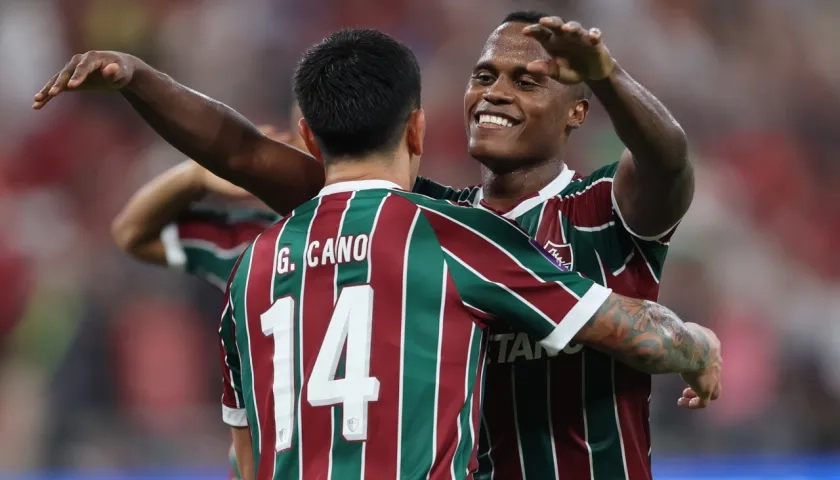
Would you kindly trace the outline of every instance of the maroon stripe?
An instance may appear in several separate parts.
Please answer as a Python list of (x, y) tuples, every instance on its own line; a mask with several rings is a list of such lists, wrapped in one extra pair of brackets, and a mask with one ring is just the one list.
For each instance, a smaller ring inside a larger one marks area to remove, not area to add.
[(573, 225), (580, 227), (597, 227), (608, 223), (611, 221), (621, 221), (612, 215), (612, 202), (611, 198), (612, 182), (608, 181), (601, 181), (578, 195), (574, 195), (563, 199), (562, 205), (562, 209)]
[(266, 230), (265, 224), (247, 222), (226, 224), (216, 222), (193, 220), (178, 221), (178, 237), (182, 241), (198, 240), (208, 242), (222, 249), (232, 249), (251, 242), (256, 236)]
[(590, 478), (590, 468), (589, 451), (587, 447), (582, 392), (582, 365), (583, 357), (581, 353), (573, 354), (561, 353), (548, 361), (549, 386), (552, 427), (554, 435), (556, 457), (560, 479), (574, 480), (584, 478)]
[(369, 419), (367, 444), (365, 450), (365, 479), (372, 480), (397, 477), (398, 441), (398, 428), (400, 420), (400, 362), (394, 360), (401, 358), (403, 346), (401, 342), (404, 269), (404, 254), (409, 241), (408, 235), (416, 208), (408, 202), (389, 196), (382, 206), (369, 246), (370, 283), (374, 293), (374, 308), (371, 344), (371, 356), (370, 375), (380, 381), (379, 398), (368, 406)]
[[(508, 480), (522, 480), (522, 465), (520, 460), (513, 402), (513, 392), (511, 378), (512, 363), (494, 363), (496, 359), (491, 358), (491, 363), (487, 366), (484, 408), (485, 425), (490, 437), (490, 452), (494, 467), (494, 478)], [(504, 333), (491, 330), (490, 334), (497, 333)]]
[[(465, 404), (466, 397), (465, 384), (472, 381), (474, 377), (466, 378), (469, 359), (467, 355), (470, 346), (474, 324), (470, 315), (466, 313), (451, 275), (447, 273), (443, 309), (443, 327), (441, 331), (440, 373), (438, 379), (438, 396), (436, 438), (437, 455), (430, 475), (431, 479), (451, 479), (451, 467), (459, 442), (458, 428), (460, 411)], [(442, 279), (429, 279), (429, 282), (442, 281)], [(475, 445), (471, 457), (475, 457)], [(462, 436), (469, 432), (461, 432)], [(455, 474), (460, 475), (462, 471)]]
[(651, 444), (649, 418), (649, 404), (648, 399), (651, 392), (651, 377), (614, 361), (614, 381), (618, 415), (627, 466), (628, 478), (633, 480), (642, 479), (652, 479), (652, 474), (649, 453)]
[[(298, 318), (298, 326), (302, 336), (302, 349), (299, 360), (303, 365), (303, 385), (298, 406), (300, 410), (301, 434), (300, 446), (302, 462), (300, 466), (303, 478), (327, 478), (332, 444), (333, 420), (333, 408), (324, 406), (312, 406), (306, 399), (307, 386), (324, 338), (330, 322), (336, 300), (335, 283), (336, 267), (335, 263), (319, 264), (313, 268), (309, 266), (306, 252), (304, 252), (304, 282), (301, 293), (302, 313)], [(317, 242), (319, 246), (313, 250), (313, 257), (319, 257), (327, 239), (338, 239), (342, 215), (347, 205), (352, 193), (341, 193), (322, 198), (310, 227), (308, 240), (305, 249)]]
[(275, 448), (276, 430), (274, 418), (274, 406), (272, 389), (274, 376), (273, 359), (274, 344), (272, 339), (262, 333), (260, 317), (272, 304), (274, 258), (277, 239), (280, 232), (279, 226), (275, 226), (259, 237), (254, 244), (249, 267), (245, 299), (246, 319), (239, 321), (247, 321), (254, 393), (260, 430), (260, 458), (257, 468), (257, 477), (261, 479), (270, 479), (273, 473), (275, 461)]

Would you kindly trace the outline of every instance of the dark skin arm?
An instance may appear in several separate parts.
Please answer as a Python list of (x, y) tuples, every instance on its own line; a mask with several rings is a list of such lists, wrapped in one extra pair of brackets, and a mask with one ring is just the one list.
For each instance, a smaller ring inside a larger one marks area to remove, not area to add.
[[(695, 324), (682, 322), (673, 311), (657, 303), (610, 294), (607, 300), (577, 334), (574, 340), (608, 354), (636, 369), (651, 374), (680, 373), (693, 390), (683, 407), (702, 408), (720, 395), (720, 375), (721, 369), (720, 342), (712, 331)], [(691, 402), (695, 391), (697, 400)]]
[(622, 216), (632, 231), (643, 237), (655, 237), (661, 235), (676, 224), (686, 212), (693, 198), (694, 188), (693, 168), (689, 160), (687, 138), (682, 128), (660, 101), (619, 66), (603, 43), (599, 29), (584, 29), (579, 22), (566, 22), (559, 17), (544, 17), (539, 23), (525, 27), (523, 33), (538, 40), (552, 59), (532, 62), (527, 66), (530, 71), (550, 76), (565, 84), (586, 83), (607, 111), (617, 134), (628, 149), (622, 155), (613, 186)]
[(130, 104), (155, 131), (176, 148), (216, 175), (248, 190), (277, 212), (284, 214), (315, 195), (323, 185), (324, 173), (322, 165), (306, 153), (286, 144), (273, 140), (260, 132), (253, 124), (229, 107), (180, 84), (167, 75), (154, 69), (137, 58), (123, 53), (92, 51), (82, 55), (77, 55), (35, 95), (33, 108), (40, 109), (53, 98), (65, 91), (84, 90), (103, 90), (120, 91)]
[(622, 155), (613, 185), (617, 203), (624, 219), (632, 231), (638, 235), (653, 237), (664, 233), (678, 222), (687, 212), (694, 194), (694, 177), (692, 164), (689, 159), (687, 137), (679, 124), (660, 101), (616, 64), (611, 73), (606, 79), (586, 82), (606, 110), (619, 137), (627, 148)]

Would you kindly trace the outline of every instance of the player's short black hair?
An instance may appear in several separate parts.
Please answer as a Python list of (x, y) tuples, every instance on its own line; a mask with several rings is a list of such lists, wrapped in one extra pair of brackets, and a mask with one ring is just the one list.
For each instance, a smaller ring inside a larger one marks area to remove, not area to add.
[(537, 11), (516, 11), (508, 14), (501, 23), (501, 24), (513, 22), (516, 23), (525, 23), (532, 24), (539, 23), (540, 18), (552, 16), (546, 13)]
[(294, 73), (294, 92), (304, 117), (327, 160), (331, 157), (361, 156), (394, 148), (400, 139), (411, 112), (421, 106), (421, 76), (418, 61), (410, 48), (384, 33), (370, 29), (345, 29), (332, 34), (305, 52)]
[[(503, 20), (500, 25), (507, 23), (519, 23), (534, 24), (539, 23), (541, 18), (550, 16), (552, 16), (546, 13), (538, 11), (527, 11), (517, 11), (509, 13)], [(589, 100), (593, 95), (591, 90), (586, 84), (582, 83), (581, 84), (569, 86), (569, 92), (575, 96), (579, 100)]]

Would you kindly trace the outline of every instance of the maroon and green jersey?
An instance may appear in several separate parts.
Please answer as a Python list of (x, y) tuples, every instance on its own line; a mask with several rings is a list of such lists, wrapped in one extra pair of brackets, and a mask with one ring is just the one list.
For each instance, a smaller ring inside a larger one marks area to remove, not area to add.
[[(567, 346), (558, 354), (548, 354), (530, 336), (494, 326), (490, 332), (485, 398), (479, 449), (480, 473), (476, 478), (505, 480), (604, 479), (651, 479), (650, 456), (649, 404), (651, 388), (650, 376), (632, 369), (595, 350), (572, 344)], [(496, 212), (515, 221), (562, 264), (626, 297), (657, 300), (660, 275), (667, 251), (670, 231), (658, 238), (646, 238), (633, 234), (624, 223), (613, 199), (612, 184), (617, 167), (617, 163), (603, 167), (586, 178), (567, 168), (551, 183), (507, 212)], [(457, 191), (420, 177), (413, 190), (435, 198), (455, 200), (487, 209), (482, 200), (480, 186)]]
[(164, 247), (167, 263), (170, 268), (179, 269), (204, 280), (224, 291), (231, 272), (237, 259), (247, 246), (261, 233), (280, 218), (276, 213), (270, 211), (245, 209), (219, 209), (203, 206), (192, 206), (161, 231), (161, 241)]
[(390, 182), (373, 180), (333, 184), (262, 234), (245, 250), (230, 279), (228, 300), (221, 322), (221, 363), (224, 374), (223, 417), (230, 426), (250, 426), (259, 479), (379, 480), (384, 479), (469, 479), (478, 467), (476, 453), (487, 342), (483, 326), (501, 321), (539, 341), (540, 348), (552, 354), (565, 347), (608, 297), (610, 290), (563, 268), (513, 223), (485, 211), (402, 191)]

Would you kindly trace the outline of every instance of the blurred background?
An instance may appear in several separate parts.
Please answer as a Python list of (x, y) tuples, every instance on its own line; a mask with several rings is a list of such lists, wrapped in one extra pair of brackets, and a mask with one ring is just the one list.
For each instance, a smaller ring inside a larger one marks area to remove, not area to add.
[[(829, 463), (840, 446), (840, 256), (836, 253), (840, 224), (840, 57), (837, 53), (840, 2), (829, 0), (562, 0), (541, 3), (487, 0), (0, 0), (0, 339), (0, 471), (12, 478), (43, 472), (144, 471), (148, 475), (223, 478), (229, 438), (219, 414), (215, 332), (221, 294), (196, 280), (133, 262), (115, 248), (109, 234), (110, 221), (135, 189), (182, 158), (141, 123), (118, 95), (71, 94), (63, 96), (39, 113), (30, 109), (32, 95), (74, 54), (95, 48), (131, 52), (188, 85), (233, 106), (254, 121), (286, 127), (291, 94), (290, 75), (302, 50), (342, 25), (380, 28), (413, 46), (424, 70), (424, 100), (429, 126), (423, 174), (460, 187), (479, 182), (477, 164), (467, 156), (461, 106), (465, 84), (485, 38), (509, 11), (536, 8), (603, 29), (606, 44), (623, 67), (664, 101), (688, 132), (698, 176), (694, 205), (673, 239), (660, 299), (687, 320), (714, 327), (726, 348), (725, 396), (706, 412), (679, 411), (675, 402), (682, 385), (677, 378), (657, 377), (652, 403), (653, 455), (660, 478), (701, 478), (713, 468), (734, 479), (740, 470), (762, 479), (786, 474), (840, 476), (840, 463)], [(618, 159), (622, 147), (597, 102), (585, 126), (573, 135), (567, 163), (584, 173)], [(697, 463), (707, 470), (691, 473)]]

